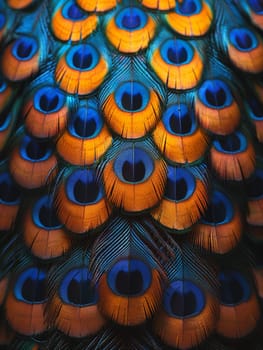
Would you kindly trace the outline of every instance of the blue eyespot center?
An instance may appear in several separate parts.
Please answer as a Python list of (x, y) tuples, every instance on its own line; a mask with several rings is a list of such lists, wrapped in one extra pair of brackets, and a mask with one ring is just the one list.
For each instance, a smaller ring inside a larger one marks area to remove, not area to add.
[(178, 2), (176, 8), (176, 12), (182, 15), (189, 16), (189, 15), (198, 14), (201, 10), (202, 9), (201, 4), (199, 0), (185, 0), (181, 3)]
[(90, 67), (92, 63), (92, 55), (89, 53), (83, 53), (79, 51), (77, 51), (73, 56), (73, 63), (76, 68), (82, 69), (86, 69)]
[(72, 1), (68, 1), (64, 6), (62, 10), (62, 15), (63, 13), (64, 18), (66, 18), (77, 21), (80, 20), (81, 20), (87, 17), (86, 13), (73, 2)]
[(149, 94), (148, 90), (145, 86), (140, 83), (132, 81), (130, 81), (122, 84), (118, 87), (115, 93), (115, 100), (120, 109), (121, 109), (128, 112), (137, 112), (143, 110), (148, 105), (150, 97)]
[(140, 93), (132, 94), (125, 92), (122, 96), (122, 100), (121, 100), (123, 108), (129, 111), (135, 111), (140, 109), (142, 105), (142, 96)]
[(168, 58), (172, 63), (179, 64), (183, 63), (187, 61), (187, 52), (185, 48), (183, 47), (178, 48), (172, 47), (174, 48), (169, 48), (167, 54)]
[(28, 60), (32, 58), (36, 53), (38, 49), (38, 44), (36, 40), (34, 38), (30, 37), (19, 37), (14, 43), (12, 50), (13, 55), (19, 60)]
[(259, 14), (263, 13), (263, 1), (261, 0), (248, 0), (248, 2), (250, 6), (255, 12)]
[(132, 183), (136, 184), (145, 181), (150, 176), (154, 169), (153, 161), (149, 155), (143, 150), (138, 148), (125, 149), (116, 160), (114, 164), (114, 168), (115, 172), (119, 178), (125, 182)]
[(258, 40), (253, 32), (246, 28), (235, 28), (237, 29), (232, 29), (230, 33), (230, 39), (232, 43), (238, 50), (243, 51), (250, 51), (255, 48), (256, 48), (258, 44)]
[(108, 283), (113, 292), (119, 295), (130, 297), (138, 296), (144, 294), (150, 286), (152, 278), (151, 270), (146, 264), (139, 260), (135, 259), (124, 259), (117, 262), (108, 272), (107, 277)]
[(191, 197), (195, 190), (196, 185), (194, 176), (187, 170), (183, 168), (177, 168), (169, 166), (168, 165), (167, 184), (166, 182), (165, 194), (164, 194), (167, 199), (173, 201), (182, 201), (187, 199)]
[(204, 294), (200, 288), (192, 282), (185, 280), (177, 280), (172, 282), (169, 287), (165, 290), (164, 297), (164, 307), (166, 312), (170, 315), (177, 318), (183, 318), (192, 317), (198, 315), (202, 311), (205, 306), (205, 298)]
[(6, 204), (4, 203), (13, 204), (18, 204), (20, 201), (20, 191), (16, 184), (12, 179), (8, 172), (4, 172), (0, 174), (0, 203)]
[(219, 276), (220, 288), (220, 299), (223, 304), (231, 306), (247, 301), (250, 297), (251, 291), (248, 281), (246, 279), (240, 272), (236, 271), (229, 270), (227, 271), (222, 271)]
[(123, 164), (122, 170), (122, 174), (124, 179), (129, 182), (139, 182), (143, 180), (145, 176), (145, 171), (146, 171), (144, 163), (142, 160), (138, 160), (140, 161), (135, 161), (132, 163), (128, 162), (130, 161), (125, 161)]
[(99, 60), (99, 54), (96, 48), (90, 44), (80, 44), (70, 48), (67, 54), (67, 60), (68, 64), (74, 68), (76, 70), (84, 71), (87, 70), (92, 70), (98, 64)]
[(134, 7), (129, 7), (122, 9), (116, 16), (116, 25), (121, 29), (131, 31), (141, 29), (147, 24), (147, 16), (141, 9)]
[(246, 137), (240, 132), (238, 131), (236, 132), (231, 134), (224, 137), (221, 137), (215, 140), (213, 144), (215, 148), (226, 153), (233, 154), (238, 153), (244, 151), (247, 147), (247, 141)]
[(30, 304), (42, 303), (47, 300), (46, 279), (46, 275), (45, 271), (36, 267), (32, 267), (22, 272), (19, 276), (15, 284), (14, 290), (14, 294), (17, 299)]
[(163, 118), (163, 122), (166, 128), (171, 134), (178, 135), (185, 135), (190, 134), (196, 129), (196, 125), (195, 118), (193, 111), (188, 109), (188, 108), (185, 104), (181, 104), (179, 105), (170, 105), (164, 113)]
[(34, 96), (34, 107), (41, 112), (46, 114), (51, 113), (57, 112), (58, 111), (64, 106), (65, 102), (66, 99), (64, 94), (57, 88), (49, 86), (45, 86), (37, 90), (37, 91)]
[(80, 107), (75, 114), (71, 117), (69, 125), (69, 130), (71, 134), (77, 137), (82, 138), (93, 138), (97, 136), (100, 132), (103, 126), (103, 123), (102, 119), (97, 110), (87, 107)]
[(93, 283), (91, 274), (85, 266), (81, 268), (73, 269), (66, 274), (62, 281), (59, 289), (61, 298), (65, 303), (80, 307), (86, 306), (93, 305), (97, 303), (98, 296), (96, 291), (96, 287)]
[(229, 222), (232, 218), (234, 213), (232, 204), (229, 198), (223, 193), (217, 190), (215, 190), (212, 194), (210, 203), (203, 218), (202, 217), (202, 222), (210, 224), (221, 224)]
[(162, 58), (169, 64), (176, 65), (181, 65), (190, 63), (193, 58), (194, 52), (192, 46), (185, 41), (184, 41), (180, 39), (173, 40), (175, 39), (167, 39), (161, 46), (160, 50)]
[(216, 80), (208, 80), (203, 83), (198, 92), (199, 97), (202, 102), (212, 108), (224, 108), (230, 106), (233, 100), (232, 94), (229, 88), (223, 81), (215, 79)]
[(56, 229), (62, 226), (59, 221), (57, 217), (52, 198), (50, 196), (46, 195), (46, 196), (41, 197), (35, 204), (33, 208), (33, 219), (36, 225), (45, 229)]
[(83, 108), (81, 111), (80, 111), (75, 115), (74, 122), (72, 126), (74, 129), (75, 134), (80, 137), (87, 138), (96, 136), (101, 129), (102, 127), (102, 121), (100, 117), (99, 119), (98, 113), (94, 110), (88, 109), (85, 114), (85, 112)]
[(77, 170), (72, 173), (68, 178), (66, 184), (66, 191), (69, 199), (73, 202), (79, 205), (86, 205), (93, 204), (99, 201), (103, 196), (101, 185), (98, 181), (95, 174), (93, 170), (82, 169), (84, 170)]
[(138, 15), (132, 16), (134, 15), (127, 16), (126, 14), (122, 19), (122, 25), (128, 29), (134, 29), (140, 26), (141, 21), (139, 16)]
[(48, 159), (51, 155), (52, 154), (52, 150), (48, 141), (44, 140), (39, 140), (32, 137), (26, 135), (22, 140), (22, 141), (20, 149), (20, 153), (23, 158), (30, 161), (42, 161)]
[(40, 101), (40, 108), (45, 111), (49, 112), (54, 110), (55, 109), (56, 109), (58, 102), (58, 96), (55, 95), (55, 96), (50, 99), (49, 96), (48, 96), (44, 94), (44, 95), (41, 96)]

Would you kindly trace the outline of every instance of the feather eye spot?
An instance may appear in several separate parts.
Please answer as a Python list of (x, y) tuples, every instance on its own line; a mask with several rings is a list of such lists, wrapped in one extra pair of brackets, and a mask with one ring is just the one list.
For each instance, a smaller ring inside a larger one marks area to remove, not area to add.
[(92, 55), (89, 53), (84, 53), (80, 51), (78, 51), (74, 53), (72, 63), (73, 61), (74, 66), (79, 69), (89, 69), (92, 64), (92, 59), (93, 61)]
[(61, 110), (65, 103), (66, 98), (64, 94), (57, 88), (49, 86), (46, 86), (41, 88), (35, 93), (34, 98), (34, 105), (35, 109), (36, 109), (43, 113), (53, 113), (58, 111)]
[(154, 209), (151, 213), (154, 219), (158, 221), (161, 225), (174, 230), (184, 230), (189, 228), (196, 222), (197, 222), (206, 209), (208, 200), (207, 185), (204, 178), (201, 178), (186, 168), (168, 165), (167, 180), (165, 188), (164, 196), (159, 206)]
[(123, 164), (122, 171), (122, 175), (124, 179), (128, 182), (139, 182), (143, 180), (145, 176), (145, 166), (143, 162), (142, 160), (132, 163), (128, 161), (125, 161)]
[(152, 153), (149, 153), (147, 148), (131, 146), (123, 149), (105, 166), (103, 176), (106, 195), (110, 202), (116, 206), (122, 208), (128, 212), (138, 212), (144, 210), (148, 210), (157, 204), (163, 194), (166, 176), (166, 168), (163, 162), (152, 149)]
[(28, 137), (30, 136), (25, 136), (22, 141), (22, 143), (20, 149), (20, 153), (23, 158), (30, 161), (42, 161), (47, 159), (51, 156), (52, 152), (52, 150), (48, 141), (41, 141), (34, 138)]
[(152, 16), (149, 15), (139, 8), (134, 6), (128, 6), (123, 8), (110, 18), (106, 26), (106, 35), (111, 44), (120, 52), (127, 54), (131, 54), (145, 49), (154, 36), (155, 33), (156, 23)]
[(151, 271), (148, 266), (141, 261), (136, 259), (124, 259), (119, 261), (108, 271), (107, 276), (108, 284), (112, 291), (118, 295), (130, 297), (135, 297), (144, 294), (151, 284), (152, 277), (151, 276)]
[(47, 182), (53, 180), (57, 173), (57, 159), (53, 151), (53, 147), (48, 140), (37, 139), (27, 135), (21, 136), (19, 142), (13, 150), (10, 158), (9, 167), (11, 174), (19, 185), (25, 188), (31, 189), (41, 187), (47, 184)]
[(100, 57), (98, 52), (97, 49), (89, 44), (80, 44), (71, 48), (68, 52), (66, 57), (67, 57), (68, 64), (74, 68), (75, 69), (80, 71), (91, 70), (96, 67), (99, 62)]
[(0, 203), (5, 204), (5, 203), (12, 204), (18, 204), (20, 201), (20, 191), (13, 180), (12, 179), (9, 173), (5, 172), (0, 174)]
[(40, 99), (39, 104), (40, 108), (45, 112), (50, 112), (56, 110), (58, 105), (58, 97), (57, 95), (51, 98), (51, 99), (45, 94), (43, 94)]
[(172, 65), (183, 65), (191, 62), (193, 58), (194, 54), (194, 52), (191, 46), (186, 42), (180, 39), (172, 40), (174, 39), (167, 39), (161, 46), (161, 55), (163, 59), (163, 60)]
[(213, 191), (210, 203), (204, 216), (201, 221), (208, 224), (214, 223), (212, 224), (221, 224), (225, 223), (230, 222), (233, 217), (234, 213), (233, 206), (229, 198), (223, 193), (217, 190)]
[(117, 104), (118, 107), (124, 111), (133, 112), (137, 112), (142, 110), (145, 109), (149, 102), (150, 98), (148, 88), (147, 90), (145, 86), (140, 83), (132, 81), (128, 82), (126, 82), (119, 86), (116, 91), (115, 94), (115, 100)]
[(140, 17), (137, 15), (124, 15), (121, 22), (122, 26), (126, 28), (127, 29), (134, 29), (139, 27), (141, 23)]
[(185, 280), (178, 280), (171, 283), (169, 287), (165, 290), (164, 297), (164, 308), (167, 313), (173, 317), (182, 318), (193, 317), (201, 313), (205, 306), (205, 298), (204, 294), (200, 288), (193, 283), (189, 281)]
[(14, 289), (14, 294), (18, 301), (19, 300), (25, 302), (29, 304), (35, 304), (39, 303), (40, 304), (44, 303), (47, 299), (46, 282), (46, 273), (42, 270), (36, 267), (32, 267), (22, 272), (19, 276), (15, 284)]
[(168, 169), (167, 181), (164, 196), (168, 199), (172, 201), (181, 201), (185, 200), (193, 195), (194, 192), (196, 187), (196, 184), (194, 176), (187, 170), (183, 168), (176, 168), (169, 166)]
[(223, 304), (226, 305), (232, 306), (246, 301), (250, 298), (251, 292), (248, 281), (246, 279), (242, 274), (237, 271), (228, 270), (230, 271), (223, 271), (219, 274), (220, 290), (220, 299)]
[(135, 111), (140, 109), (142, 105), (142, 97), (140, 93), (134, 94), (127, 93), (125, 92), (122, 96), (122, 98), (121, 103), (124, 109), (128, 111)]
[(87, 14), (79, 7), (73, 2), (73, 3), (70, 1), (66, 3), (67, 4), (63, 7), (62, 12), (64, 18), (69, 18), (67, 19), (78, 21), (83, 19), (87, 17)]
[(69, 163), (77, 165), (90, 165), (97, 161), (104, 154), (111, 144), (112, 138), (105, 124), (101, 115), (98, 110), (84, 103), (80, 105), (78, 109), (71, 114), (69, 120), (66, 131), (62, 134), (57, 143), (57, 150), (62, 157)]
[(214, 140), (213, 144), (214, 146), (218, 151), (231, 154), (238, 153), (245, 151), (248, 145), (248, 143), (246, 138), (244, 134), (238, 131), (234, 133)]
[(104, 189), (96, 175), (95, 170), (83, 168), (71, 171), (61, 183), (58, 189), (56, 199), (57, 211), (59, 220), (70, 230), (75, 233), (80, 234), (85, 233), (104, 224), (109, 217), (111, 210), (104, 196)]
[(184, 47), (176, 48), (172, 47), (174, 48), (169, 48), (167, 52), (167, 56), (170, 62), (170, 63), (181, 64), (187, 61), (187, 52), (185, 48)]
[(153, 172), (154, 168), (153, 160), (146, 152), (141, 149), (137, 148), (133, 149), (131, 148), (123, 151), (120, 155), (116, 160), (114, 164), (114, 169), (116, 174), (122, 181), (135, 184), (136, 183), (140, 183), (147, 180)]
[(35, 204), (33, 208), (33, 219), (36, 225), (39, 227), (46, 229), (54, 229), (54, 230), (59, 228), (62, 226), (57, 217), (56, 211), (54, 210), (53, 201), (51, 197), (47, 195), (42, 197), (35, 203)]
[(241, 142), (241, 140), (238, 134), (236, 133), (229, 136), (229, 135), (221, 139), (215, 141), (214, 144), (216, 146), (226, 152), (232, 153), (236, 152), (240, 150)]
[(51, 28), (53, 33), (56, 38), (62, 41), (66, 41), (77, 42), (82, 41), (88, 37), (95, 29), (98, 23), (98, 17), (94, 14), (88, 14), (76, 4), (74, 0), (70, 0), (65, 2), (62, 6), (58, 6), (52, 17), (51, 22)]
[(218, 107), (223, 106), (226, 100), (226, 95), (224, 89), (221, 88), (212, 90), (207, 89), (206, 92), (205, 96), (208, 103), (212, 106)]
[(196, 129), (196, 125), (195, 118), (193, 111), (191, 112), (185, 104), (182, 104), (178, 105), (172, 105), (168, 107), (163, 116), (162, 120), (166, 128), (171, 134), (178, 135), (183, 135), (190, 134)]
[(246, 28), (240, 28), (236, 29), (232, 29), (230, 33), (230, 39), (232, 43), (238, 50), (243, 51), (251, 51), (251, 50), (256, 48), (258, 44), (258, 40), (253, 32)]
[(37, 42), (34, 38), (30, 37), (19, 37), (15, 42), (12, 48), (12, 52), (14, 56), (15, 57), (19, 60), (25, 61), (26, 60), (30, 60), (36, 54), (38, 50), (38, 46)]
[(218, 189), (213, 189), (210, 198), (209, 204), (204, 214), (199, 222), (195, 227), (193, 231), (193, 241), (207, 250), (219, 254), (224, 254), (232, 250), (239, 242), (242, 236), (243, 230), (243, 223), (241, 214), (238, 207), (232, 199), (225, 193)]
[(77, 137), (82, 138), (92, 138), (97, 136), (100, 132), (103, 126), (103, 122), (102, 119), (99, 114), (95, 109), (91, 108), (82, 107), (78, 109), (78, 110), (73, 116), (70, 121), (69, 126), (69, 130), (71, 134)]
[(68, 178), (66, 184), (66, 191), (69, 198), (71, 202), (78, 204), (83, 205), (95, 203), (101, 200), (103, 196), (102, 190), (96, 178), (94, 171), (85, 169), (79, 170), (73, 172)]
[(248, 2), (250, 6), (255, 12), (259, 14), (263, 13), (263, 4), (262, 0), (248, 0)]
[[(263, 52), (263, 43), (260, 36), (256, 32), (251, 29), (245, 27), (241, 27), (232, 29), (229, 33), (229, 44), (227, 48), (228, 50), (229, 57), (233, 64), (238, 68), (246, 72), (253, 73), (261, 73), (263, 68), (262, 58)], [(251, 14), (253, 22), (261, 26), (260, 22), (259, 15), (255, 14)]]
[(221, 178), (232, 180), (239, 181), (245, 178), (249, 178), (253, 172), (255, 168), (255, 151), (253, 146), (251, 142), (244, 133), (238, 130), (231, 134), (221, 137), (217, 137), (213, 142), (210, 152), (211, 159), (211, 163), (214, 169)]
[(224, 108), (231, 105), (233, 99), (232, 94), (227, 84), (220, 80), (214, 79), (216, 80), (208, 80), (204, 82), (198, 92), (200, 100), (206, 105), (210, 106), (209, 107), (217, 109)]
[(70, 47), (65, 54), (61, 56), (57, 64), (55, 72), (55, 78), (62, 90), (72, 94), (84, 95), (89, 94), (99, 87), (108, 72), (109, 67), (105, 57), (101, 54), (95, 46), (91, 44), (80, 44)]
[(161, 109), (162, 99), (158, 92), (137, 81), (131, 80), (124, 82), (117, 86), (115, 90), (103, 101), (102, 110), (107, 123), (108, 123), (114, 132), (124, 138), (131, 138), (133, 139), (142, 137), (146, 135), (146, 133), (152, 130), (161, 116)]
[(182, 15), (188, 16), (196, 14), (198, 14), (201, 10), (202, 9), (201, 4), (199, 0), (186, 0), (180, 3), (178, 2), (175, 11), (176, 9), (176, 12)]
[(237, 270), (225, 269), (219, 273), (218, 279), (220, 284), (220, 316), (217, 325), (217, 333), (228, 338), (241, 338), (252, 332), (255, 328), (260, 318), (260, 308), (257, 297), (255, 293), (251, 282), (246, 275)]
[(59, 290), (60, 296), (63, 302), (76, 306), (82, 306), (80, 307), (96, 304), (98, 298), (97, 293), (95, 287), (92, 282), (92, 277), (90, 273), (87, 269), (83, 267), (69, 271), (62, 281)]
[(129, 7), (122, 9), (116, 16), (116, 25), (121, 29), (127, 30), (131, 31), (140, 29), (144, 27), (147, 23), (147, 16), (144, 11), (138, 8), (134, 7)]
[(207, 149), (209, 141), (208, 137), (202, 129), (197, 124), (195, 112), (193, 106), (189, 106), (185, 104), (179, 103), (168, 105), (163, 114), (162, 120), (157, 125), (154, 131), (153, 136), (155, 143), (167, 159), (180, 164), (191, 163), (197, 161), (203, 156)]
[(65, 160), (71, 164), (78, 165), (90, 165), (95, 163), (104, 154), (111, 144), (112, 138), (98, 110), (89, 106), (83, 104), (70, 116), (66, 131), (62, 134), (57, 143), (57, 151)]
[(199, 37), (206, 34), (210, 29), (213, 18), (213, 12), (211, 8), (211, 4), (207, 1), (197, 0), (185, 0), (179, 3), (177, 0), (175, 10), (168, 12), (165, 16), (167, 23), (171, 28), (175, 32), (188, 37)]
[(157, 75), (170, 89), (183, 90), (187, 90), (196, 87), (201, 78), (204, 66), (202, 59), (197, 49), (190, 43), (185, 40), (175, 38), (173, 39), (168, 38), (161, 43), (161, 45), (156, 45), (148, 56), (148, 59), (150, 64)]
[(25, 121), (26, 128), (29, 133), (35, 137), (42, 138), (49, 138), (57, 135), (60, 131), (64, 129), (66, 124), (68, 113), (67, 100), (65, 95), (60, 89), (53, 86), (46, 85), (48, 86), (41, 86), (33, 91), (23, 109), (23, 114)]
[(34, 74), (39, 70), (39, 66), (45, 55), (40, 55), (40, 47), (37, 39), (31, 36), (21, 35), (21, 36), (9, 44), (5, 49), (3, 53), (1, 65), (3, 74), (11, 81), (20, 81), (28, 78)]

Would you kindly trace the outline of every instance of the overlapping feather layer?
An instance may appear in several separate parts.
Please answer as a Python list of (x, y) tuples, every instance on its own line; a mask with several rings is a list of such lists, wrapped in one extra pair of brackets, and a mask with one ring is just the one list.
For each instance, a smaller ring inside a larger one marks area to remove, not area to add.
[(262, 0), (155, 0), (90, 0), (39, 1), (35, 0), (4, 0), (0, 6), (1, 77), (0, 82), (0, 146), (1, 152), (0, 175), (0, 347), (11, 349), (100, 349), (105, 350), (134, 349), (223, 349), (261, 349), (262, 340), (263, 250), (263, 6)]

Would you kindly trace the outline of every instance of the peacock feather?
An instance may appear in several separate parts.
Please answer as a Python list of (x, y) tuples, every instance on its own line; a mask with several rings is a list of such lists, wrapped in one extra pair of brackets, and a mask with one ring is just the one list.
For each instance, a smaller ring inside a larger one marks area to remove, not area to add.
[(0, 0), (0, 349), (27, 350), (224, 350), (263, 349), (262, 327), (263, 281), (263, 0)]

